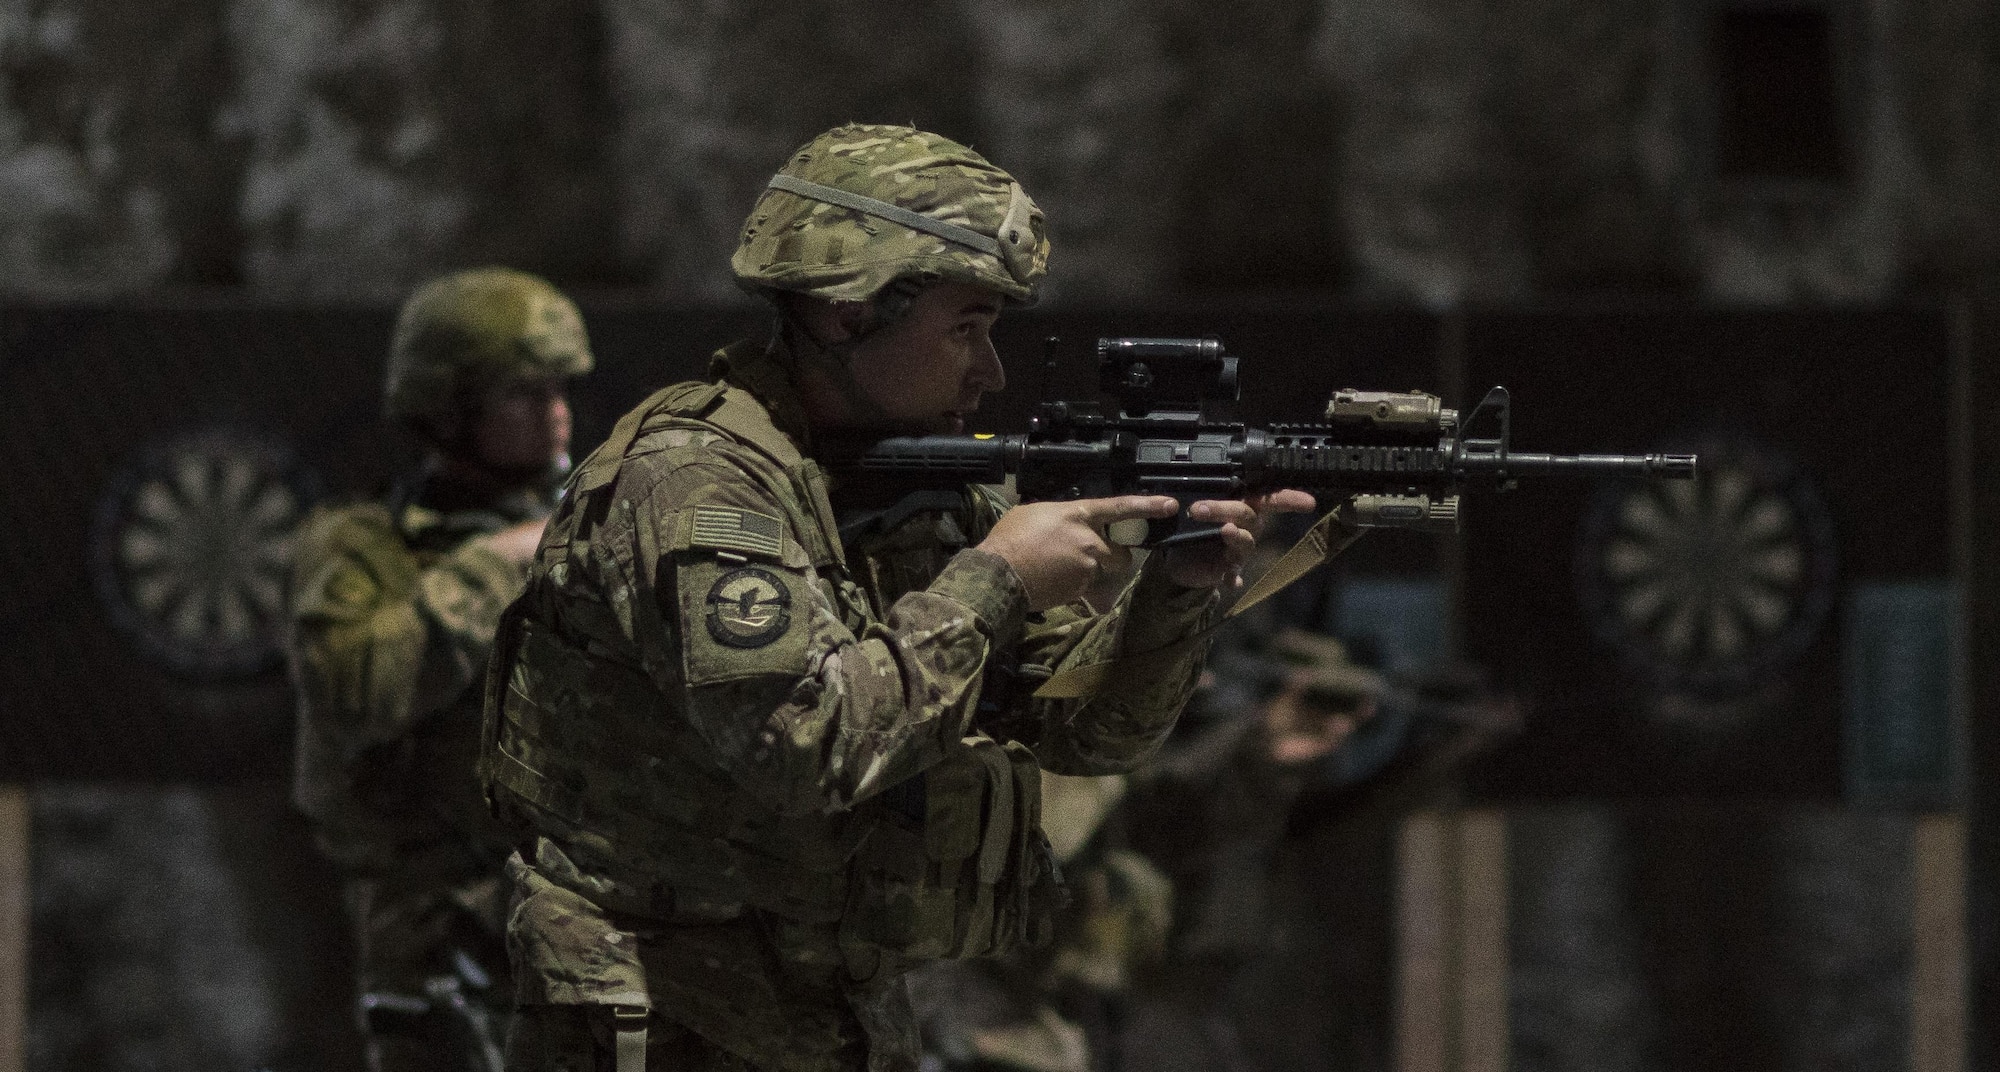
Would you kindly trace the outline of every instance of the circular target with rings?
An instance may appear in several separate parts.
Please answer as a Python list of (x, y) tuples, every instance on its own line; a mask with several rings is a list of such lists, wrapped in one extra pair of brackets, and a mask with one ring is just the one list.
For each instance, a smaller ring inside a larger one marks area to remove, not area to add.
[(1772, 450), (1740, 438), (1717, 436), (1687, 446), (1700, 456), (1700, 473), (1694, 481), (1658, 481), (1607, 486), (1596, 497), (1581, 527), (1575, 564), (1578, 593), (1592, 632), (1657, 689), (1708, 699), (1722, 699), (1754, 689), (1804, 652), (1820, 631), (1833, 600), (1836, 563), (1832, 525), (1822, 498), (1798, 468)]
[(111, 619), (147, 656), (174, 672), (206, 678), (244, 676), (266, 670), (278, 661), (294, 530), (316, 497), (317, 483), (288, 447), (266, 436), (228, 428), (208, 428), (177, 435), (149, 447), (112, 481), (100, 498), (92, 536), (93, 581)]

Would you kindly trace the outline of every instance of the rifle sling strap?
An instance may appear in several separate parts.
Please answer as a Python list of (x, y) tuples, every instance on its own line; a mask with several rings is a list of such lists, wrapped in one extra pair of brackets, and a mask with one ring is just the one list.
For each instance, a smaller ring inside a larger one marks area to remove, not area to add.
[(1339, 555), (1366, 531), (1342, 521), (1337, 509), (1326, 514), (1267, 571), (1240, 596), (1228, 612), (1207, 627), (1162, 648), (1124, 656), (1110, 661), (1059, 670), (1032, 694), (1039, 699), (1072, 699), (1094, 694), (1114, 675), (1142, 678), (1164, 670), (1192, 648), (1203, 643), (1226, 622), (1276, 594), (1323, 563)]
[(649, 1009), (642, 1005), (612, 1005), (615, 1067), (616, 1072), (645, 1072)]

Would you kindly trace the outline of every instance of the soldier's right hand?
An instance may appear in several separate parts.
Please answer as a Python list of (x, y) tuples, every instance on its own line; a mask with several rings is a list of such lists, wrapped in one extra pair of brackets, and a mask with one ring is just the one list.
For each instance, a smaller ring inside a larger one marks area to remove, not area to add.
[(1000, 556), (1012, 566), (1026, 589), (1030, 610), (1041, 611), (1073, 601), (1081, 596), (1102, 573), (1124, 568), (1131, 551), (1105, 540), (1105, 527), (1122, 520), (1166, 518), (1178, 514), (1179, 506), (1173, 497), (1133, 495), (1107, 498), (1041, 502), (1019, 505), (1005, 512), (978, 548)]
[(532, 561), (547, 523), (546, 519), (534, 519), (515, 524), (483, 537), (487, 547), (511, 563), (518, 565), (525, 565)]

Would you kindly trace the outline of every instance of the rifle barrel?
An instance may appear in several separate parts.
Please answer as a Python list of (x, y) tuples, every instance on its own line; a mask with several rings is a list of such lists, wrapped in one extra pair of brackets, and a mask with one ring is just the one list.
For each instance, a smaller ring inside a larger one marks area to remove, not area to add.
[(1571, 474), (1585, 476), (1660, 477), (1692, 480), (1696, 472), (1697, 456), (1686, 454), (1605, 455), (1556, 455), (1541, 453), (1506, 452), (1474, 452), (1461, 453), (1454, 465), (1462, 473), (1521, 475)]

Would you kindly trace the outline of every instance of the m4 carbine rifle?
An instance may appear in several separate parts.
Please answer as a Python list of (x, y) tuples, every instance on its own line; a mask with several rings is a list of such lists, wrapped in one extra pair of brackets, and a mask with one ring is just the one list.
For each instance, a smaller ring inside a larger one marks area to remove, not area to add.
[(847, 501), (875, 505), (847, 515), (843, 535), (894, 524), (915, 511), (935, 508), (964, 484), (1001, 484), (1010, 474), (1023, 501), (1135, 494), (1170, 494), (1183, 505), (1179, 516), (1150, 522), (1143, 545), (1166, 546), (1214, 536), (1217, 526), (1191, 520), (1186, 507), (1197, 501), (1289, 488), (1343, 501), (1338, 518), (1351, 528), (1390, 527), (1456, 531), (1461, 489), (1478, 484), (1510, 489), (1519, 478), (1558, 474), (1691, 478), (1697, 465), (1694, 455), (1559, 455), (1513, 452), (1510, 443), (1510, 397), (1503, 387), (1492, 388), (1465, 419), (1430, 393), (1338, 390), (1329, 399), (1322, 422), (1249, 427), (1233, 419), (1238, 390), (1238, 360), (1216, 339), (1112, 338), (1097, 341), (1100, 389), (1116, 400), (1116, 413), (1095, 402), (1039, 402), (1026, 434), (892, 437), (829, 452), (826, 460)]

